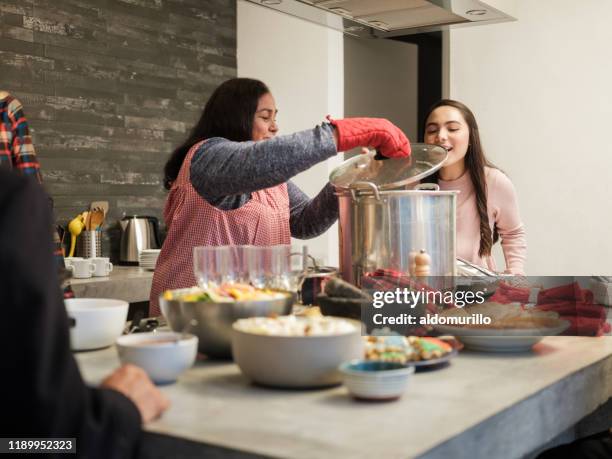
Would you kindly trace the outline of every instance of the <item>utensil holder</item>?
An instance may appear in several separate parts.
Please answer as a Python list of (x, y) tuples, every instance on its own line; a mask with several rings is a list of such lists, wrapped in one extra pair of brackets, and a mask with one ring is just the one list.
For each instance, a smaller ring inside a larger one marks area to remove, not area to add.
[(77, 252), (78, 256), (85, 258), (100, 257), (102, 254), (101, 246), (102, 232), (100, 231), (83, 231), (79, 236), (77, 246)]

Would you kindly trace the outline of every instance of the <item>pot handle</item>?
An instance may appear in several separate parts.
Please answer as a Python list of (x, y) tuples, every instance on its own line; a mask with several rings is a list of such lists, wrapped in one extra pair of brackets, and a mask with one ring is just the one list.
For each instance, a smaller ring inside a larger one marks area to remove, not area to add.
[(440, 189), (439, 185), (435, 183), (422, 183), (415, 186), (414, 190), (421, 191), (439, 191)]
[(366, 181), (358, 181), (351, 184), (350, 189), (353, 200), (357, 200), (356, 192), (360, 188), (368, 188), (373, 191), (376, 199), (379, 200), (381, 199), (378, 187), (374, 183)]
[(318, 266), (316, 260), (312, 255), (308, 254), (304, 255), (303, 253), (297, 252), (291, 252), (290, 255), (290, 257), (297, 256), (304, 257), (311, 262), (312, 262), (313, 268), (318, 269)]

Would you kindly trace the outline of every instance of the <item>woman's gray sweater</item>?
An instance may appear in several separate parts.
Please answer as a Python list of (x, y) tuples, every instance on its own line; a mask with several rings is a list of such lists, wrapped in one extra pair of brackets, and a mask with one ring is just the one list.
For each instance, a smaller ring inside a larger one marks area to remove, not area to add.
[(193, 157), (190, 170), (191, 182), (198, 193), (209, 203), (222, 210), (238, 209), (250, 200), (252, 192), (271, 187), (287, 182), (290, 207), (290, 230), (293, 237), (304, 239), (315, 237), (326, 231), (338, 219), (338, 202), (331, 184), (327, 184), (315, 198), (311, 199), (288, 179), (335, 155), (336, 147), (333, 136), (333, 127), (329, 124), (325, 123), (316, 128), (263, 141), (233, 142), (223, 138), (211, 138), (199, 148)]

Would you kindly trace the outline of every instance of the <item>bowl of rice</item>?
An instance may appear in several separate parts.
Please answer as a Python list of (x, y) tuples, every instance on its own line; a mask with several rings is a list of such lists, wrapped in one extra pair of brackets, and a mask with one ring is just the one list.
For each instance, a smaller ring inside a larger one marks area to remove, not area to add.
[(235, 361), (244, 375), (251, 381), (260, 385), (285, 388), (312, 388), (339, 385), (342, 381), (342, 376), (338, 368), (342, 362), (363, 357), (364, 345), (361, 336), (361, 322), (353, 320), (329, 316), (280, 316), (275, 318), (256, 317), (238, 320), (233, 324), (232, 343), (232, 352)]

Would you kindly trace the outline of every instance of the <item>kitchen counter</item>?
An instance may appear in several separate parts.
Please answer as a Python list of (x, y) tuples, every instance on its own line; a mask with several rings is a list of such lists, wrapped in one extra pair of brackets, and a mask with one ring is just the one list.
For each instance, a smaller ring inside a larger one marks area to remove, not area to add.
[[(243, 377), (235, 364), (200, 361), (174, 384), (160, 388), (171, 400), (172, 406), (161, 419), (146, 426), (147, 431), (188, 440), (198, 444), (231, 449), (231, 457), (254, 454), (277, 457), (310, 458), (370, 457), (477, 458), (503, 457), (521, 457), (532, 452), (569, 429), (612, 397), (612, 338), (548, 337), (534, 347), (533, 352), (521, 354), (491, 354), (462, 351), (446, 369), (415, 374), (404, 396), (399, 401), (384, 403), (362, 403), (353, 401), (342, 386), (330, 389), (305, 391), (273, 390), (253, 386)], [(115, 348), (75, 355), (88, 383), (96, 384), (119, 364)]]
[(137, 266), (122, 266), (114, 265), (113, 270), (108, 277), (95, 277), (84, 279), (71, 279), (70, 283), (77, 298), (110, 298), (123, 300), (131, 303), (144, 301), (148, 301), (152, 283), (153, 271), (145, 270)]

